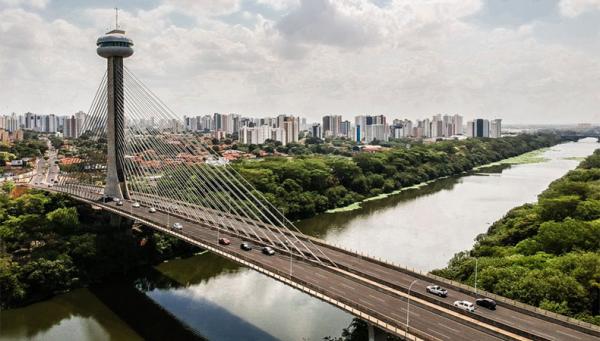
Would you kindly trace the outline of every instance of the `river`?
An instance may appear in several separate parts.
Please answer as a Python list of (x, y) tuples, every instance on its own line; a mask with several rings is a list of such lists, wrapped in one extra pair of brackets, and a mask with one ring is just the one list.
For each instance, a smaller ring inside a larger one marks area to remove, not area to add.
[[(211, 340), (320, 340), (326, 336), (339, 336), (352, 320), (352, 316), (262, 275), (210, 254), (204, 253), (189, 258), (166, 262), (139, 275), (132, 281), (114, 284), (108, 290), (122, 290), (128, 294), (112, 300), (99, 289), (81, 289), (23, 308), (7, 310), (0, 314), (0, 340), (18, 340), (33, 339), (56, 340), (75, 339), (79, 340), (140, 339), (144, 332), (142, 321), (148, 315), (148, 323), (190, 330)], [(298, 223), (298, 227), (305, 233), (322, 238), (329, 242), (391, 261), (418, 270), (427, 271), (444, 266), (455, 253), (470, 248), (475, 238), (513, 207), (533, 201), (551, 182), (577, 166), (579, 158), (589, 155), (600, 145), (590, 139), (555, 146), (541, 154), (547, 161), (535, 163), (488, 167), (464, 176), (443, 179), (418, 189), (410, 190), (380, 200), (365, 202), (359, 210), (321, 215)], [(135, 314), (123, 313), (122, 307), (128, 304), (141, 306)]]

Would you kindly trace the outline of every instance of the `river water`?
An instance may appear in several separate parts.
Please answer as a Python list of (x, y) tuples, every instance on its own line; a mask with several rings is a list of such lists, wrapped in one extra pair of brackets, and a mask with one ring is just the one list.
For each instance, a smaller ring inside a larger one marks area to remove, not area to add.
[[(140, 339), (144, 332), (143, 327), (119, 308), (130, 304), (140, 305), (135, 317), (142, 320), (149, 311), (158, 310), (161, 317), (146, 321), (153, 324), (177, 325), (212, 340), (320, 340), (326, 336), (339, 336), (352, 320), (352, 316), (262, 275), (205, 252), (193, 257), (164, 263), (123, 284), (113, 284), (109, 290), (122, 290), (128, 293), (116, 300), (107, 295), (95, 294), (98, 290), (82, 289), (22, 308), (4, 311), (0, 315), (0, 340), (31, 339), (58, 340), (131, 340)], [(342, 246), (422, 271), (443, 267), (455, 253), (470, 248), (476, 235), (486, 231), (490, 224), (503, 216), (509, 209), (527, 202), (532, 202), (551, 182), (577, 166), (579, 158), (589, 155), (600, 145), (593, 140), (583, 140), (577, 143), (564, 143), (542, 153), (547, 162), (492, 167), (460, 177), (442, 179), (419, 189), (411, 190), (383, 199), (364, 203), (360, 210), (321, 215), (298, 223), (303, 232)]]

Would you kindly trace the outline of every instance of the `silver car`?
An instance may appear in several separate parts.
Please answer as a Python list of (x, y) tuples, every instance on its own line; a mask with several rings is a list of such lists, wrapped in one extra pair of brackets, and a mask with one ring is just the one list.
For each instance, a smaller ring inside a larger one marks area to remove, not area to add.
[(136, 202), (135, 201), (132, 205), (132, 207), (138, 208), (141, 207), (140, 203)]
[(150, 208), (149, 209), (150, 214), (151, 213), (155, 213), (157, 211), (156, 208), (152, 207)]
[(175, 230), (179, 231), (183, 230), (183, 225), (181, 223), (177, 222), (172, 225), (172, 230)]
[(468, 301), (467, 301), (461, 300), (463, 301), (455, 301), (453, 305), (458, 308), (469, 312), (475, 312), (475, 308), (474, 304)]
[(437, 285), (430, 285), (426, 287), (426, 291), (429, 293), (440, 296), (441, 297), (447, 297), (447, 290)]

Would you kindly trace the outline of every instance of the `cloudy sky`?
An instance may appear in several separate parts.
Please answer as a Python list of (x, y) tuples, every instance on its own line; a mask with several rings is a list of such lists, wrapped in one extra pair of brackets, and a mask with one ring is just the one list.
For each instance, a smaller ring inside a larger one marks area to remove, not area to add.
[(88, 109), (105, 69), (105, 61), (95, 54), (96, 38), (114, 24), (114, 6), (120, 7), (120, 24), (135, 43), (136, 53), (126, 61), (128, 67), (171, 108), (182, 115), (230, 112), (259, 116), (287, 113), (300, 114), (314, 120), (326, 113), (342, 114), (349, 118), (356, 114), (385, 114), (393, 118), (417, 118), (439, 113), (462, 114), (468, 117), (500, 117), (509, 123), (551, 123), (600, 122), (600, 0), (131, 0), (125, 1), (103, 0), (0, 0), (0, 113), (26, 112), (65, 114)]

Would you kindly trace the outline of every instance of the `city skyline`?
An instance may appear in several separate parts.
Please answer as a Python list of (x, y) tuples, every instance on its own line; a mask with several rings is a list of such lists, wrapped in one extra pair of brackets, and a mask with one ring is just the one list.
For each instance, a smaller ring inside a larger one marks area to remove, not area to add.
[[(236, 112), (303, 115), (314, 121), (325, 113), (397, 115), (413, 119), (437, 113), (459, 113), (469, 120), (482, 116), (502, 116), (506, 123), (600, 123), (596, 108), (600, 102), (594, 87), (600, 69), (594, 55), (598, 48), (593, 32), (598, 32), (600, 13), (597, 1), (471, 1), (451, 2), (370, 1), (224, 0), (204, 4), (183, 0), (155, 0), (121, 4), (121, 24), (135, 40), (141, 56), (133, 56), (132, 68), (181, 116), (204, 112)], [(113, 24), (114, 10), (99, 1), (86, 2), (35, 0), (1, 0), (0, 18), (5, 25), (0, 29), (0, 55), (11, 56), (11, 63), (0, 61), (0, 80), (6, 85), (0, 97), (0, 112), (69, 113), (88, 110), (90, 95), (98, 84), (85, 78), (100, 79), (104, 66), (88, 48), (104, 30)]]
[[(384, 115), (356, 115), (352, 122), (344, 119), (342, 115), (324, 115), (320, 122), (308, 122), (305, 117), (290, 115), (279, 115), (275, 117), (250, 117), (232, 113), (228, 114), (215, 113), (211, 115), (197, 116), (185, 116), (181, 119), (172, 118), (168, 119), (155, 117), (127, 119), (127, 126), (151, 128), (176, 133), (190, 132), (207, 134), (219, 140), (231, 139), (243, 144), (263, 144), (269, 140), (281, 142), (283, 145), (300, 142), (304, 137), (315, 137), (319, 139), (327, 139), (346, 138), (362, 144), (368, 144), (374, 141), (386, 142), (392, 139), (406, 138), (433, 141), (448, 139), (484, 137), (498, 138), (502, 136), (502, 119), (496, 118), (492, 120), (480, 118), (465, 122), (463, 116), (456, 114), (451, 116), (438, 114), (430, 118), (417, 119), (414, 123), (409, 119), (389, 119)], [(93, 118), (90, 122), (86, 113), (80, 111), (72, 115), (41, 115), (28, 112), (23, 114), (0, 115), (0, 132), (6, 132), (5, 141), (9, 138), (8, 134), (25, 130), (54, 134), (58, 133), (68, 138), (77, 138), (90, 128), (101, 128)]]

